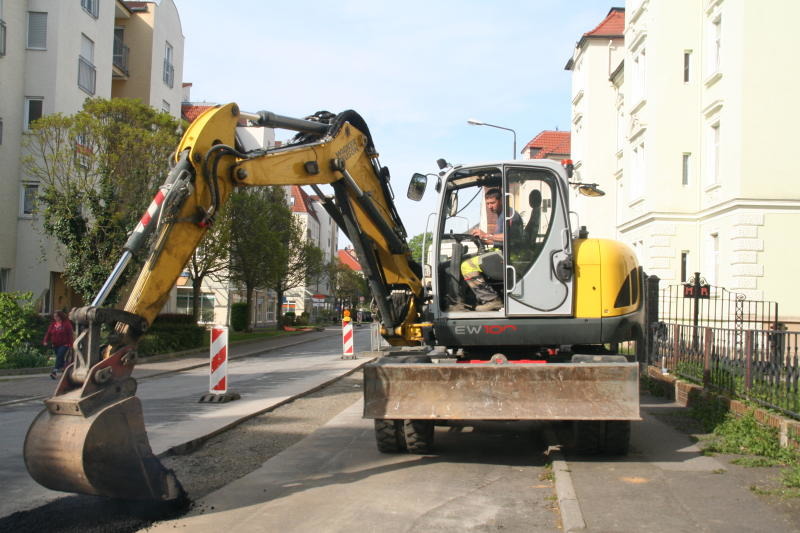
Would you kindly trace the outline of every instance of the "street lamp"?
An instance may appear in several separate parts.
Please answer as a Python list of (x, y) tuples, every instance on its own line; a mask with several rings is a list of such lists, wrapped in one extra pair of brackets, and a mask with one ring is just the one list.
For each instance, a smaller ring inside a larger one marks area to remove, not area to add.
[(478, 126), (487, 126), (508, 131), (512, 132), (513, 136), (513, 159), (516, 160), (516, 133), (513, 129), (500, 126), (483, 122), (473, 118), (467, 120), (467, 124)]

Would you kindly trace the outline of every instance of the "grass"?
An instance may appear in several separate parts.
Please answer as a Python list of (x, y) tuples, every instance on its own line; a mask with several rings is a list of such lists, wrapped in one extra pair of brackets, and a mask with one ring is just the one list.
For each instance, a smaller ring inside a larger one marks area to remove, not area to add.
[(539, 481), (554, 481), (555, 477), (552, 468), (552, 463), (548, 463), (544, 466), (545, 470), (539, 474)]

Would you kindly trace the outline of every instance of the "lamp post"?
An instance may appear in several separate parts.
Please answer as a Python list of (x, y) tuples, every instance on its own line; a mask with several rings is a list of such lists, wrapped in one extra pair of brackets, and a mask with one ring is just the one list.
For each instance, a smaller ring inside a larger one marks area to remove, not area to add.
[(478, 126), (486, 126), (504, 130), (512, 132), (513, 136), (513, 159), (516, 160), (516, 133), (513, 129), (483, 122), (476, 119), (468, 119), (467, 122), (468, 124)]

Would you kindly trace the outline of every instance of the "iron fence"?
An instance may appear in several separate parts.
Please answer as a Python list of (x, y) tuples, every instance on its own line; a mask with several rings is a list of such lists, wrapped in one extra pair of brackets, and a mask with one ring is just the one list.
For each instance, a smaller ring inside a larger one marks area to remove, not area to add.
[(800, 381), (800, 332), (791, 332), (774, 329), (749, 329), (742, 331), (735, 328), (697, 328), (692, 325), (664, 323), (655, 334), (651, 363), (672, 371), (679, 376), (701, 383), (705, 387), (750, 400), (778, 410), (800, 420), (800, 391), (797, 386)]

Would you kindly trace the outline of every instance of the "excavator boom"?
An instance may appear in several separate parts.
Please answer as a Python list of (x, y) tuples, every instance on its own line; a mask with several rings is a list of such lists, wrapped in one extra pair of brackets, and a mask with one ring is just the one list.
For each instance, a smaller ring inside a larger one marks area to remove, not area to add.
[[(310, 185), (320, 194), (325, 208), (354, 245), (376, 302), (387, 341), (401, 346), (421, 343), (420, 307), (422, 288), (419, 271), (408, 251), (405, 230), (394, 207), (387, 169), (378, 165), (378, 155), (365, 122), (356, 112), (319, 113), (311, 120), (286, 117), (267, 112), (243, 114), (235, 103), (211, 108), (190, 125), (177, 148), (172, 171), (126, 243), (121, 258), (91, 305), (69, 313), (79, 332), (74, 345), (75, 361), (64, 373), (54, 393), (30, 427), (23, 452), (31, 477), (50, 489), (115, 497), (172, 500), (184, 493), (173, 473), (163, 467), (148, 445), (140, 401), (135, 397), (136, 383), (131, 374), (136, 361), (135, 343), (161, 310), (189, 258), (236, 187), (291, 185)], [(299, 134), (286, 146), (245, 152), (237, 138), (237, 128), (244, 120), (259, 126), (295, 130)], [(122, 311), (100, 307), (132, 256), (149, 246), (149, 254)], [(101, 339), (101, 327), (106, 323), (116, 331), (106, 345)], [(334, 198), (326, 198), (317, 186), (327, 184), (333, 188)]]

